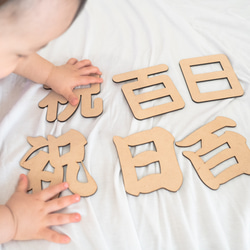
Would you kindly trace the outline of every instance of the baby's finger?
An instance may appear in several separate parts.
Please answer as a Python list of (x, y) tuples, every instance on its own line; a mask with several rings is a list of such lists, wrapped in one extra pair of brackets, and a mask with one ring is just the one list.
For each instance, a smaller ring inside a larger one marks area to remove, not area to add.
[(83, 67), (91, 66), (92, 64), (90, 60), (85, 59), (85, 60), (78, 61), (75, 66), (79, 69)]
[(74, 195), (72, 195), (59, 198), (55, 199), (52, 200), (47, 202), (47, 210), (45, 210), (49, 213), (57, 211), (66, 207), (72, 204), (80, 201), (80, 196), (76, 194)]
[(50, 186), (47, 188), (38, 193), (34, 194), (34, 195), (38, 196), (38, 198), (44, 201), (47, 201), (59, 194), (61, 192), (65, 190), (69, 187), (68, 183), (64, 182), (65, 183), (61, 183), (53, 186)]
[(61, 234), (49, 228), (47, 228), (42, 231), (40, 236), (42, 240), (43, 239), (51, 242), (62, 244), (66, 244), (70, 242), (71, 240), (67, 235)]
[(79, 61), (75, 58), (70, 58), (67, 62), (67, 64), (74, 65)]
[(79, 103), (79, 99), (78, 98), (72, 91), (73, 90), (70, 90), (70, 94), (66, 96), (65, 97), (69, 103), (73, 106), (75, 106)]
[(81, 220), (81, 215), (78, 213), (66, 214), (56, 213), (52, 213), (47, 216), (47, 225), (50, 226), (54, 226), (67, 224), (71, 223), (78, 222)]
[(90, 67), (86, 67), (82, 68), (79, 70), (81, 75), (84, 76), (90, 75), (93, 74), (97, 75), (101, 75), (102, 73), (99, 69), (98, 67), (92, 66), (88, 66)]
[(79, 79), (77, 85), (75, 86), (74, 87), (82, 85), (95, 84), (102, 83), (103, 81), (103, 79), (99, 77), (93, 76), (83, 76), (79, 77)]
[(16, 191), (19, 192), (27, 192), (28, 188), (28, 179), (26, 175), (22, 174), (19, 176), (18, 186), (17, 184)]

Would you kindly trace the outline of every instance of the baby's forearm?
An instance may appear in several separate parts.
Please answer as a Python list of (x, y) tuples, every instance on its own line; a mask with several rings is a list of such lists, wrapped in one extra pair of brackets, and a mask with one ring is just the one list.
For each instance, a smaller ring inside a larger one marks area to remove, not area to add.
[(15, 235), (15, 224), (12, 212), (11, 211), (8, 207), (4, 205), (0, 205), (0, 244), (7, 242), (13, 239)]
[(15, 73), (31, 80), (37, 83), (44, 84), (45, 84), (54, 65), (50, 62), (38, 55), (39, 54), (34, 53), (28, 57), (23, 59), (17, 66), (14, 72)]

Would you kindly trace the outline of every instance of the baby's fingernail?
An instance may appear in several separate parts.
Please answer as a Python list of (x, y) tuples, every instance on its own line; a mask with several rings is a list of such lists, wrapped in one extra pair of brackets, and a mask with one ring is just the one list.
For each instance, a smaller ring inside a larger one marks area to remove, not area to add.
[(62, 238), (62, 243), (66, 244), (70, 242), (71, 240), (68, 236), (64, 235)]
[(64, 183), (63, 184), (63, 185), (66, 190), (69, 186), (70, 185), (66, 182)]
[(75, 220), (78, 221), (81, 219), (81, 216), (78, 214), (75, 215)]
[(24, 179), (24, 174), (20, 174), (19, 179), (20, 181)]
[(80, 101), (76, 98), (70, 100), (70, 104), (73, 106), (76, 106), (79, 102)]
[(80, 200), (80, 196), (78, 195), (76, 195), (75, 198), (76, 201), (79, 201)]

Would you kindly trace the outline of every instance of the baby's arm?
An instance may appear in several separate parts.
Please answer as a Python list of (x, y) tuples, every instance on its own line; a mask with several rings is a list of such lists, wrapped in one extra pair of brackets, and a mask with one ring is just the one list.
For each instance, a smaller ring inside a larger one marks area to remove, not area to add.
[(27, 194), (28, 182), (27, 176), (22, 174), (20, 177), (18, 185), (15, 192), (5, 205), (0, 206), (0, 244), (12, 240), (22, 240), (43, 239), (57, 243), (70, 243), (70, 238), (51, 229), (50, 227), (80, 221), (82, 217), (77, 213), (70, 214), (54, 213), (57, 211), (79, 201), (81, 196), (77, 195), (72, 195), (53, 199), (51, 199), (64, 190), (68, 188), (68, 183), (63, 183), (50, 187), (38, 193), (32, 194)]
[(17, 66), (14, 72), (29, 79), (33, 81), (41, 84), (45, 84), (59, 94), (63, 96), (73, 105), (78, 104), (78, 100), (77, 96), (73, 93), (73, 89), (78, 86), (91, 84), (98, 83), (102, 83), (102, 78), (98, 77), (102, 74), (97, 67), (93, 66), (89, 60), (85, 60), (79, 61), (76, 59), (72, 58), (64, 65), (60, 66), (56, 66), (51, 63), (37, 54), (35, 53), (22, 59)]

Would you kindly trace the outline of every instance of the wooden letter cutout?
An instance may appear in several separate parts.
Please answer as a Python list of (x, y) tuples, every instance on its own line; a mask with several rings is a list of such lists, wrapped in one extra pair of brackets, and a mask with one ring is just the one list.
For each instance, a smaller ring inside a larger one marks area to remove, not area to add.
[[(242, 96), (244, 92), (230, 63), (227, 57), (223, 54), (219, 54), (217, 55), (213, 55), (207, 56), (188, 59), (184, 59), (180, 61), (180, 66), (187, 85), (193, 101), (198, 102), (203, 102), (228, 98)], [(202, 82), (213, 80), (218, 80), (221, 79), (227, 79), (229, 84), (231, 88), (223, 90), (201, 93), (198, 87), (197, 83)], [(219, 71), (212, 72), (200, 74), (193, 74), (191, 66), (196, 66), (208, 64), (212, 64), (213, 63), (220, 63), (223, 70)]]
[[(148, 76), (154, 74), (163, 72), (168, 70), (168, 66), (163, 64), (146, 68), (125, 73), (113, 76), (113, 81), (117, 83), (130, 80), (137, 79), (137, 81), (123, 85), (122, 88), (123, 93), (133, 113), (134, 117), (140, 120), (159, 115), (184, 108), (185, 104), (183, 100), (169, 76), (164, 75), (148, 78)], [(145, 109), (142, 109), (141, 104), (150, 101), (158, 99), (165, 97), (170, 97), (172, 101), (159, 105)], [(135, 95), (134, 91), (142, 89), (159, 84), (163, 84), (163, 88), (140, 94)]]
[[(69, 104), (65, 98), (51, 90), (51, 91), (44, 99), (39, 102), (39, 108), (43, 108), (47, 107), (47, 116), (46, 118), (48, 122), (53, 122), (57, 119), (62, 122), (68, 120), (75, 112), (80, 104), (81, 102), (81, 115), (84, 117), (96, 117), (103, 113), (103, 102), (101, 98), (94, 99), (92, 108), (92, 95), (100, 93), (100, 84), (91, 84), (90, 87), (74, 89), (73, 91), (77, 96), (79, 100), (79, 104), (75, 106)], [(63, 104), (68, 104), (64, 110), (57, 116), (58, 108), (58, 103)]]
[[(137, 133), (124, 138), (118, 136), (114, 136), (113, 140), (117, 150), (123, 175), (124, 184), (127, 193), (137, 196), (141, 193), (149, 193), (162, 188), (172, 191), (177, 191), (180, 187), (183, 180), (182, 173), (178, 164), (174, 148), (174, 137), (166, 130), (159, 127), (152, 128), (153, 129)], [(139, 181), (138, 179), (135, 167), (145, 167), (153, 162), (158, 162), (160, 166), (160, 173), (152, 174), (142, 177)], [(155, 144), (156, 151), (148, 150), (150, 151), (145, 151), (133, 157), (129, 148), (129, 146), (136, 146), (151, 142)]]
[[(176, 143), (177, 146), (184, 147), (188, 147), (193, 145), (200, 141), (201, 141), (201, 147), (197, 152), (185, 151), (184, 150), (183, 155), (189, 159), (193, 165), (196, 171), (201, 179), (206, 185), (212, 189), (218, 189), (220, 185), (242, 174), (250, 175), (250, 151), (246, 143), (246, 139), (239, 134), (231, 131), (227, 131), (223, 134), (220, 137), (213, 133), (225, 127), (235, 127), (236, 123), (232, 120), (228, 118), (224, 117), (217, 117), (216, 119), (200, 128), (187, 137), (181, 141)], [(213, 174), (211, 170), (227, 160), (232, 159), (230, 158), (235, 158), (237, 163), (225, 169), (215, 176)], [(201, 157), (211, 152), (216, 149), (225, 144), (229, 147), (221, 151), (217, 154), (205, 162)]]
[[(57, 138), (49, 134), (47, 141), (44, 137), (28, 137), (28, 141), (32, 147), (21, 160), (20, 165), (24, 168), (30, 170), (28, 174), (29, 182), (29, 191), (38, 192), (42, 190), (42, 182), (49, 182), (52, 186), (63, 182), (64, 174), (63, 167), (67, 164), (66, 176), (66, 180), (69, 184), (69, 188), (72, 193), (76, 193), (83, 197), (89, 196), (95, 193), (97, 189), (96, 183), (87, 170), (82, 162), (84, 158), (84, 147), (87, 142), (84, 136), (76, 130), (72, 130)], [(87, 182), (79, 182), (77, 177), (80, 170), (80, 165), (83, 169), (86, 176)], [(60, 155), (60, 148), (68, 145), (70, 146), (70, 152)], [(49, 162), (53, 168), (53, 172), (44, 170)], [(48, 153), (42, 150), (40, 150), (46, 146), (48, 149)], [(31, 155), (37, 151), (39, 151), (36, 155), (31, 158)]]

